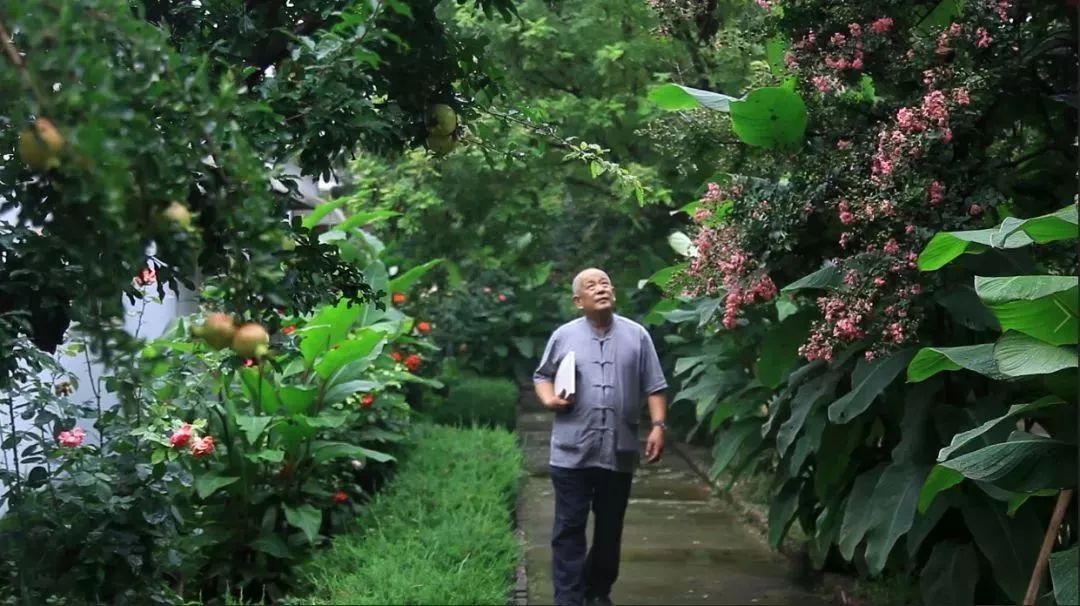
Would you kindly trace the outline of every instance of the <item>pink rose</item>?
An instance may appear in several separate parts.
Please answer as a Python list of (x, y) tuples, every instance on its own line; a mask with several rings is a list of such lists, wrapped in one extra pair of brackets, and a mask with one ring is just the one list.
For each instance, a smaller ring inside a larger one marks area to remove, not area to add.
[(894, 24), (894, 20), (889, 17), (883, 17), (878, 19), (871, 24), (870, 28), (873, 33), (880, 34), (885, 33), (891, 30)]
[(191, 424), (185, 423), (179, 429), (174, 432), (170, 438), (170, 442), (173, 447), (179, 448), (187, 446), (193, 437), (193, 428)]
[(190, 447), (190, 453), (196, 457), (203, 457), (211, 455), (215, 450), (214, 441), (212, 435), (200, 438), (195, 438)]
[(86, 435), (85, 430), (79, 427), (76, 427), (69, 431), (63, 431), (59, 433), (58, 440), (62, 446), (72, 448), (80, 446), (83, 444)]

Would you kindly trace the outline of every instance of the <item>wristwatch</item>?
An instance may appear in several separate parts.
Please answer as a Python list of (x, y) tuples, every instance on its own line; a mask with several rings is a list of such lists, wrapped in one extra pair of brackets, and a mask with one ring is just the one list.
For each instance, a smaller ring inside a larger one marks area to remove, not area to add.
[(653, 421), (651, 425), (655, 428), (661, 428), (662, 430), (666, 430), (667, 428), (665, 421), (661, 420), (659, 421)]

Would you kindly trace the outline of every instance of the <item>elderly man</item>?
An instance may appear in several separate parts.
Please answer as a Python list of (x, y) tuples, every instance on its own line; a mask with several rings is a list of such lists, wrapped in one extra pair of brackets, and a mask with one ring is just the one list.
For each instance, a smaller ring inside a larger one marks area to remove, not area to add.
[[(580, 606), (584, 601), (598, 606), (611, 604), (609, 593), (618, 575), (621, 535), (634, 470), (639, 458), (638, 426), (642, 400), (647, 396), (652, 425), (644, 450), (649, 463), (659, 460), (663, 452), (666, 409), (666, 383), (651, 337), (643, 326), (614, 313), (615, 289), (606, 273), (591, 267), (578, 274), (573, 281), (573, 302), (584, 316), (560, 326), (551, 336), (534, 376), (535, 391), (544, 406), (555, 413), (551, 442), (550, 473), (555, 491), (555, 518), (552, 538), (554, 599), (557, 605)], [(554, 378), (561, 359), (569, 352), (574, 352), (576, 371), (576, 394), (555, 393)], [(591, 547), (586, 554), (586, 528), (590, 506), (594, 514), (594, 533)]]

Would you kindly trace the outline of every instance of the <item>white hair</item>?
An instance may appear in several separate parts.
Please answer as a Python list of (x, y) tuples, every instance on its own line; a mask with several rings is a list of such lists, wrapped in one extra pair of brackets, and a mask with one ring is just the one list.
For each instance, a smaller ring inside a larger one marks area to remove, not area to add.
[(597, 268), (586, 268), (577, 274), (573, 280), (572, 287), (572, 292), (574, 296), (579, 296), (582, 286), (583, 276), (588, 273), (593, 271), (601, 273), (610, 283), (610, 276), (602, 270)]

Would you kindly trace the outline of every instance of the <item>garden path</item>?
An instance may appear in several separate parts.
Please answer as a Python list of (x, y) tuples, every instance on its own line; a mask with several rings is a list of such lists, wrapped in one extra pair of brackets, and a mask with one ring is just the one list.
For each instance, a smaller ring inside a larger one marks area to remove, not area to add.
[[(794, 571), (785, 557), (771, 550), (738, 517), (722, 499), (713, 495), (708, 484), (693, 470), (677, 449), (669, 448), (660, 463), (638, 469), (625, 522), (620, 576), (611, 596), (614, 602), (621, 605), (672, 604), (788, 604), (823, 606), (827, 603), (796, 583)], [(518, 522), (526, 543), (527, 599), (529, 605), (552, 604), (549, 543), (554, 511), (553, 491), (547, 474), (551, 420), (530, 390), (523, 390), (519, 403), (517, 433), (525, 454), (527, 473), (518, 502)], [(591, 538), (591, 516), (588, 533)]]

